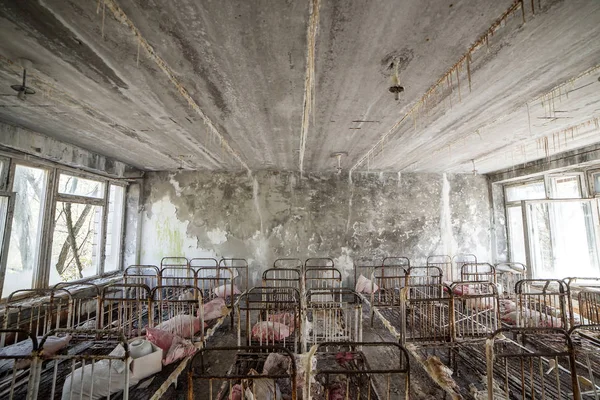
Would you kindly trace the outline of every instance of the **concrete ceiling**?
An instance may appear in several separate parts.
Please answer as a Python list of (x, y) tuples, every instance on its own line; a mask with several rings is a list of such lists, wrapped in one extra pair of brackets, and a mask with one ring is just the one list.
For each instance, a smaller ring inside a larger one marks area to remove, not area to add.
[[(522, 9), (511, 0), (486, 1), (390, 0), (351, 2), (328, 0), (249, 1), (135, 0), (35, 0), (0, 2), (0, 121), (27, 128), (147, 170), (167, 170), (179, 167), (216, 170), (263, 169), (329, 171), (336, 169), (333, 152), (347, 152), (340, 162), (345, 170), (457, 172), (488, 172), (599, 141), (597, 118), (600, 114), (600, 50), (600, 2), (593, 0), (526, 0)], [(20, 82), (19, 57), (34, 61), (28, 84), (38, 92), (21, 102), (9, 86)], [(396, 69), (404, 91), (397, 102), (389, 91)], [(484, 45), (468, 49), (495, 26)]]

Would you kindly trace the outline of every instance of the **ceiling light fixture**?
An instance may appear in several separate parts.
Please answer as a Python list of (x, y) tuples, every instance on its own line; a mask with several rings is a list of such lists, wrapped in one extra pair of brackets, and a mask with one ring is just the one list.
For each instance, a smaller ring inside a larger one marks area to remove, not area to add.
[(23, 75), (22, 84), (12, 85), (11, 86), (12, 89), (18, 92), (17, 97), (21, 100), (26, 100), (27, 95), (32, 95), (36, 93), (35, 90), (27, 86), (27, 68), (31, 66), (31, 60), (21, 59), (21, 63), (23, 67)]
[(403, 87), (399, 85), (394, 85), (396, 86), (391, 86), (389, 89), (390, 92), (393, 93), (396, 101), (399, 100), (399, 93), (401, 93), (405, 90), (404, 89)]
[(471, 160), (472, 164), (473, 170), (472, 169), (473, 176), (477, 176), (478, 172), (478, 171), (476, 170), (475, 163), (474, 159)]
[(390, 92), (394, 94), (395, 100), (398, 101), (399, 99), (399, 94), (403, 92), (404, 91), (404, 87), (400, 85), (399, 72), (399, 63), (398, 59), (394, 59), (393, 63), (392, 63), (394, 70), (394, 72), (392, 76), (392, 85), (389, 89)]
[(331, 157), (337, 159), (337, 166), (336, 170), (338, 175), (340, 175), (342, 171), (341, 162), (341, 158), (342, 156), (346, 156), (349, 154), (346, 152), (336, 152), (331, 154)]

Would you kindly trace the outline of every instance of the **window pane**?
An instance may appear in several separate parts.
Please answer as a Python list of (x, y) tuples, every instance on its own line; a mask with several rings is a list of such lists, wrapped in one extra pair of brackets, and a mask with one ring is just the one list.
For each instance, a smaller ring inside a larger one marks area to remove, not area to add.
[(109, 207), (107, 225), (107, 232), (104, 271), (107, 272), (114, 271), (120, 268), (119, 262), (122, 239), (122, 224), (124, 205), (124, 187), (110, 184)]
[(512, 186), (508, 186), (505, 188), (506, 200), (510, 202), (514, 201), (529, 200), (538, 199), (542, 199), (546, 198), (544, 182), (542, 181), (535, 182), (521, 185)]
[(12, 292), (19, 289), (28, 289), (32, 287), (34, 270), (38, 263), (41, 231), (47, 181), (47, 174), (45, 170), (21, 165), (16, 165), (12, 191), (16, 192), (15, 205), (8, 255), (5, 278), (2, 295), (6, 297)]
[(6, 177), (7, 173), (8, 161), (4, 159), (0, 158), (0, 189), (4, 189), (6, 184)]
[(594, 191), (596, 194), (600, 194), (600, 172), (599, 174), (595, 174), (593, 175), (594, 187)]
[(584, 201), (571, 201), (573, 202), (536, 203), (527, 205), (531, 253), (532, 255), (532, 271), (535, 278), (563, 278), (571, 276), (600, 276), (600, 270), (596, 245), (596, 234), (593, 222), (592, 206), (590, 202)]
[(7, 223), (7, 217), (9, 209), (9, 196), (0, 196), (0, 259), (2, 258), (3, 244), (4, 237)]
[(102, 219), (102, 211), (103, 207), (94, 205), (65, 202), (56, 202), (55, 225), (53, 236), (52, 253), (52, 264), (50, 275), (50, 285), (63, 281), (70, 281), (97, 275), (100, 256), (100, 246)]
[(566, 198), (581, 198), (579, 180), (578, 176), (570, 176), (566, 177), (551, 177), (552, 187), (552, 197), (557, 199)]
[(517, 262), (526, 263), (525, 247), (523, 227), (522, 210), (521, 205), (516, 207), (511, 207), (507, 208), (508, 216), (509, 238), (510, 242), (510, 260), (513, 262)]
[(97, 181), (74, 176), (60, 173), (58, 193), (96, 198), (104, 198), (104, 183)]

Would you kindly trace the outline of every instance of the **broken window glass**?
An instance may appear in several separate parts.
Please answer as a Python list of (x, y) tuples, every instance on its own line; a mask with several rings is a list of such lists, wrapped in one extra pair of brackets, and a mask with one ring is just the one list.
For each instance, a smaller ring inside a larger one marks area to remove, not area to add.
[(103, 207), (91, 204), (57, 201), (55, 215), (55, 225), (53, 234), (51, 268), (50, 273), (50, 285), (63, 281), (72, 281), (97, 275), (101, 256), (100, 252), (102, 217)]

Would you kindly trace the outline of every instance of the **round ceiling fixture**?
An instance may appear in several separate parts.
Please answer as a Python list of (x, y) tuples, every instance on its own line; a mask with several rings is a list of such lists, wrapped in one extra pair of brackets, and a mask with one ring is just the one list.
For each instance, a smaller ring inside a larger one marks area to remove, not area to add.
[(22, 84), (12, 85), (11, 86), (12, 89), (18, 92), (17, 97), (21, 100), (25, 100), (27, 95), (32, 95), (36, 93), (35, 90), (27, 86), (27, 70), (28, 66), (31, 66), (31, 61), (22, 58), (21, 63), (23, 66), (23, 75)]
[(337, 166), (336, 170), (338, 175), (341, 174), (342, 170), (341, 163), (341, 159), (343, 156), (347, 156), (349, 154), (346, 152), (335, 152), (330, 155), (331, 158), (336, 158), (337, 160)]
[(399, 85), (394, 85), (389, 88), (389, 91), (394, 94), (396, 102), (398, 99), (399, 101), (399, 93), (401, 93), (404, 91), (404, 87)]

